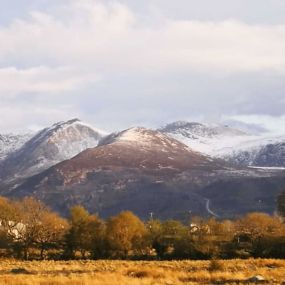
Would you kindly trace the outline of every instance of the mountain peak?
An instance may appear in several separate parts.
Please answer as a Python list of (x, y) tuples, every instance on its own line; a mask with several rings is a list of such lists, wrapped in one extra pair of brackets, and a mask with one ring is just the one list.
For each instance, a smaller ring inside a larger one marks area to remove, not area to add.
[(75, 123), (81, 123), (81, 120), (77, 118), (75, 118), (65, 121), (60, 121), (56, 123), (53, 124), (52, 127), (55, 126), (53, 127), (60, 126), (71, 125)]
[(202, 128), (207, 127), (201, 123), (197, 122), (180, 121), (176, 121), (171, 123), (170, 123), (159, 129), (160, 131), (167, 132), (175, 131), (181, 129), (189, 129), (198, 128)]
[(203, 124), (198, 122), (176, 121), (177, 122), (170, 123), (163, 127), (158, 130), (162, 132), (169, 134), (178, 134), (195, 139), (199, 137), (209, 138), (210, 137), (226, 136), (239, 135), (239, 136), (243, 135), (247, 135), (246, 133), (238, 129), (232, 128), (231, 127), (227, 125), (215, 124), (209, 124), (205, 123)]
[(113, 144), (138, 145), (143, 148), (153, 148), (160, 147), (158, 148), (165, 147), (169, 147), (173, 148), (174, 147), (188, 149), (188, 147), (182, 143), (158, 131), (141, 127), (133, 127), (123, 131), (109, 135), (102, 139), (99, 144), (100, 146), (104, 145)]
[(4, 163), (2, 174), (3, 179), (10, 179), (12, 173), (17, 173), (17, 177), (26, 177), (40, 172), (62, 161), (73, 157), (88, 148), (92, 148), (97, 146), (99, 141), (105, 134), (82, 122), (78, 119), (74, 119), (63, 122), (59, 122), (38, 132), (20, 148), (9, 156)]
[(250, 135), (238, 129), (233, 128), (229, 126), (220, 124), (213, 124), (194, 122), (177, 121), (169, 124), (164, 127), (162, 127), (159, 131), (180, 141), (187, 145), (196, 151), (201, 152), (208, 155), (213, 156), (221, 149), (227, 148), (234, 143), (237, 139), (244, 140)]
[(201, 126), (204, 124), (197, 122), (193, 121), (189, 122), (190, 121), (177, 120), (179, 121), (175, 121), (166, 125), (167, 126), (173, 126), (177, 127), (192, 126), (197, 125)]
[(138, 143), (144, 141), (144, 142), (147, 141), (151, 140), (152, 138), (158, 135), (158, 132), (142, 127), (133, 127), (119, 133), (117, 137), (119, 139), (117, 140), (123, 141), (136, 142)]

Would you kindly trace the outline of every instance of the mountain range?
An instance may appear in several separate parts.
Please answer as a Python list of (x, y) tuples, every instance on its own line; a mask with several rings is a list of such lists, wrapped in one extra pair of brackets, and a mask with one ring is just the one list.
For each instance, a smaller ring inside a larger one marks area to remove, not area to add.
[(175, 122), (155, 130), (137, 127), (110, 134), (99, 130), (76, 119), (65, 122), (59, 122), (34, 134), (0, 136), (0, 138), (15, 137), (14, 144), (0, 144), (0, 188), (0, 194), (14, 198), (26, 196), (33, 196), (43, 201), (52, 208), (64, 215), (68, 215), (68, 209), (73, 205), (82, 204), (91, 212), (107, 217), (123, 210), (130, 210), (146, 220), (151, 212), (160, 219), (174, 218), (183, 220), (195, 215), (230, 218), (254, 211), (274, 212), (276, 208), (276, 197), (285, 187), (285, 136), (270, 136), (266, 134), (250, 133), (227, 125), (207, 124), (192, 122)]
[(264, 167), (285, 167), (285, 129), (283, 135), (276, 135), (264, 132), (256, 134), (255, 132), (251, 133), (234, 128), (227, 125), (205, 124), (179, 121), (167, 125), (159, 129), (162, 132), (184, 143), (194, 150), (208, 155), (212, 157), (220, 158), (233, 164), (241, 166)]

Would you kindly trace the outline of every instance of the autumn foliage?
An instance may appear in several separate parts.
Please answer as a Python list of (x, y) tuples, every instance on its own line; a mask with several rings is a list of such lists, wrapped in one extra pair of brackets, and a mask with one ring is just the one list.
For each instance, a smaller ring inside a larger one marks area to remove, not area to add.
[(72, 206), (68, 219), (64, 219), (34, 198), (25, 198), (20, 201), (11, 201), (5, 198), (0, 198), (0, 252), (2, 256), (24, 259), (100, 259), (104, 258), (115, 259), (221, 259), (258, 257), (269, 258), (285, 258), (285, 226), (279, 217), (273, 217), (263, 213), (252, 213), (232, 221), (228, 220), (204, 219), (197, 217), (184, 224), (178, 221), (172, 220), (163, 221), (155, 220), (143, 221), (131, 212), (125, 211), (106, 220), (102, 220), (96, 215), (91, 214), (81, 206)]

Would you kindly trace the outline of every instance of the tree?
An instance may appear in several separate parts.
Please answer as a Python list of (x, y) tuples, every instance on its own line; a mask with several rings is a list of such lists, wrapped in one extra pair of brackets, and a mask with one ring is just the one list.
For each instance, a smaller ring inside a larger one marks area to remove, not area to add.
[(160, 241), (162, 234), (162, 223), (158, 220), (150, 220), (146, 225), (147, 230), (147, 234), (146, 238), (148, 243), (151, 247), (152, 250), (153, 248), (156, 252), (157, 256), (161, 258), (163, 255), (165, 251), (165, 245), (160, 242)]
[(219, 221), (214, 218), (211, 218), (205, 222), (208, 228), (209, 229), (207, 233), (202, 240), (203, 242), (204, 240), (204, 249), (203, 247), (201, 251), (205, 253), (207, 257), (215, 259), (218, 258), (224, 257), (227, 255), (224, 251), (229, 242), (231, 242), (234, 236), (235, 232), (234, 226), (232, 222), (228, 221)]
[(149, 237), (153, 248), (155, 249), (156, 253), (159, 258), (165, 258), (171, 255), (180, 256), (182, 250), (181, 243), (182, 238), (186, 237), (188, 232), (187, 228), (179, 221), (169, 220), (162, 223), (157, 220), (151, 220), (147, 225), (149, 233)]
[(38, 233), (36, 238), (36, 242), (39, 246), (41, 251), (40, 255), (42, 260), (44, 258), (44, 254), (48, 249), (55, 248), (57, 249), (61, 247), (64, 239), (64, 237), (69, 227), (68, 222), (64, 219), (59, 216), (55, 213), (47, 211), (42, 215), (41, 220), (41, 227), (39, 227)]
[(105, 255), (105, 225), (96, 215), (90, 215), (86, 209), (81, 206), (74, 206), (70, 211), (70, 229), (67, 235), (67, 247), (69, 256), (74, 257), (77, 250), (81, 253), (81, 257), (85, 258), (87, 253), (91, 253), (92, 257), (95, 258), (104, 257)]
[(266, 253), (268, 245), (268, 241), (271, 240), (273, 241), (276, 237), (280, 237), (284, 236), (285, 231), (284, 226), (277, 217), (272, 217), (264, 213), (251, 213), (236, 222), (236, 228), (237, 234), (236, 238), (237, 242), (237, 246), (242, 243), (244, 249), (251, 255), (255, 257), (263, 257)]
[(16, 212), (10, 201), (6, 198), (0, 197), (0, 247), (1, 249), (5, 249), (5, 253), (6, 252), (11, 248), (12, 236), (11, 234), (15, 225), (16, 224), (11, 221), (15, 220), (16, 216)]
[(7, 198), (1, 197), (0, 198), (0, 216), (1, 224), (2, 226), (6, 226), (7, 223), (8, 225), (8, 221), (14, 220), (17, 215), (16, 211), (15, 213), (15, 208), (12, 204)]
[(106, 233), (106, 237), (109, 249), (112, 255), (118, 257), (126, 257), (130, 251), (139, 252), (144, 246), (144, 240), (146, 236), (146, 229), (144, 224), (139, 218), (129, 211), (125, 211), (116, 216), (110, 218), (107, 223)]
[(15, 248), (22, 249), (23, 253), (24, 259), (29, 259), (29, 252), (32, 247), (39, 247), (41, 250), (41, 257), (43, 257), (44, 251), (50, 247), (52, 243), (53, 245), (58, 244), (63, 235), (66, 229), (67, 225), (66, 221), (61, 218), (56, 214), (51, 211), (48, 207), (38, 200), (34, 198), (28, 197), (14, 203), (15, 208), (20, 218), (19, 222), (17, 222), (16, 230), (13, 231), (14, 237), (13, 237)]
[(73, 207), (70, 210), (70, 229), (66, 237), (67, 251), (67, 255), (71, 257), (74, 257), (77, 250), (81, 251), (81, 255), (84, 259), (87, 248), (87, 238), (88, 224), (89, 214), (87, 210), (83, 207), (78, 205)]
[(88, 243), (88, 247), (91, 253), (92, 258), (96, 259), (101, 258), (103, 258), (107, 256), (106, 234), (106, 226), (104, 222), (95, 215), (91, 215), (89, 218), (88, 223), (88, 239), (87, 237)]
[(201, 259), (210, 258), (218, 254), (218, 248), (215, 241), (215, 235), (220, 227), (219, 223), (215, 219), (211, 219), (207, 220), (199, 217), (194, 217), (192, 220), (191, 234), (191, 238), (193, 246), (193, 254), (194, 254), (193, 258), (197, 258)]
[(39, 232), (42, 226), (42, 221), (43, 213), (48, 210), (45, 205), (39, 201), (33, 198), (28, 197), (20, 201), (15, 202), (15, 206), (21, 218), (21, 223), (16, 223), (19, 225), (16, 230), (14, 235), (14, 239), (22, 249), (24, 253), (24, 259), (28, 259), (29, 255), (29, 250), (35, 243), (38, 237)]
[(268, 214), (262, 213), (251, 213), (236, 222), (236, 227), (238, 232), (241, 232), (249, 234), (253, 239), (263, 236), (265, 236), (282, 235), (284, 232), (284, 228), (278, 218), (269, 216)]
[(9, 200), (3, 197), (0, 197), (0, 222), (1, 228), (7, 235), (8, 236), (14, 236), (13, 232), (16, 230), (17, 224), (20, 220), (21, 219), (20, 214), (17, 208), (14, 203), (13, 203)]

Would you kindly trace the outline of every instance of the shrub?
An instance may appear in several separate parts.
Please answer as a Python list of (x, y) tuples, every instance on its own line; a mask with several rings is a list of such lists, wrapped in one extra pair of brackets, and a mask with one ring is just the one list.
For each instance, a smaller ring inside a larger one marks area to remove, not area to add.
[(215, 259), (213, 259), (212, 261), (211, 259), (208, 270), (211, 271), (222, 271), (224, 270), (224, 266), (223, 262)]

